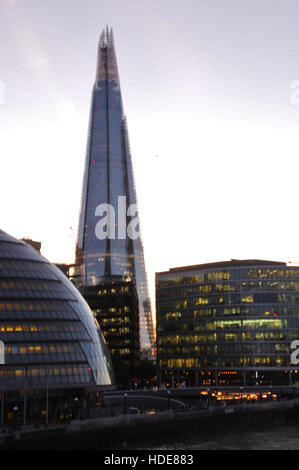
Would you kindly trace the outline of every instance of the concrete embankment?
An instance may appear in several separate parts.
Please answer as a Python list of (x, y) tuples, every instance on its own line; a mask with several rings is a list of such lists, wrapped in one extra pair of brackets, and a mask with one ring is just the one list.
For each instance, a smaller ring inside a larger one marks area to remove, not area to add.
[(294, 401), (259, 404), (231, 406), (205, 410), (178, 412), (168, 411), (150, 414), (125, 415), (74, 422), (66, 426), (60, 426), (37, 430), (22, 430), (17, 433), (0, 437), (0, 449), (70, 449), (74, 450), (85, 449), (134, 449), (155, 446), (170, 443), (176, 441), (187, 442), (193, 438), (205, 439), (226, 432), (255, 430), (277, 426), (295, 424), (299, 419), (299, 401)]

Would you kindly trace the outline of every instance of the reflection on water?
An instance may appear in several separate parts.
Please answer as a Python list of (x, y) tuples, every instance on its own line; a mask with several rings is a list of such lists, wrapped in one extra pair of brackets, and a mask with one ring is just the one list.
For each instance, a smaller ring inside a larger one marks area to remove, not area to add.
[(224, 434), (210, 439), (209, 441), (205, 441), (197, 439), (193, 439), (183, 442), (151, 448), (157, 450), (241, 450), (299, 450), (299, 422), (298, 426), (282, 427), (277, 427), (271, 430), (263, 430)]

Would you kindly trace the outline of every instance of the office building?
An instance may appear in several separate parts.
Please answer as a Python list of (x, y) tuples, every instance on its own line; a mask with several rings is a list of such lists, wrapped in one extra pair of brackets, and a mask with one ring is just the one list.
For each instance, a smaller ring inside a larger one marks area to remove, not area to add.
[(175, 268), (168, 271), (156, 274), (157, 342), (157, 359), (161, 381), (169, 384), (185, 382), (194, 385), (269, 385), (273, 384), (287, 385), (296, 383), (297, 375), (296, 367), (290, 363), (290, 345), (293, 340), (299, 339), (299, 266), (292, 266), (282, 262), (259, 260), (232, 260), (227, 262), (220, 262)]
[(101, 327), (110, 355), (113, 365), (117, 383), (125, 387), (129, 385), (130, 378), (134, 378), (136, 367), (139, 367), (140, 353), (139, 314), (139, 306), (138, 297), (135, 285), (130, 279), (125, 279), (122, 277), (114, 276), (109, 279), (107, 278), (97, 286), (89, 287), (84, 295), (94, 315)]

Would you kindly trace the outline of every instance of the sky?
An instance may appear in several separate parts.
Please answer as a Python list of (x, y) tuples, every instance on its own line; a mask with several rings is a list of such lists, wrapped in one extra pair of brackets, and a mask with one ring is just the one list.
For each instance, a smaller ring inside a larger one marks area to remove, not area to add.
[(128, 0), (0, 0), (0, 228), (17, 238), (30, 238), (42, 242), (42, 254), (52, 262), (73, 263), (79, 212), (91, 94), (95, 76), (98, 38), (106, 23), (113, 28), (124, 108), (127, 117), (147, 270), (153, 304), (155, 273), (179, 266), (233, 259), (267, 259), (299, 263), (298, 233), (299, 107), (299, 4), (297, 0)]

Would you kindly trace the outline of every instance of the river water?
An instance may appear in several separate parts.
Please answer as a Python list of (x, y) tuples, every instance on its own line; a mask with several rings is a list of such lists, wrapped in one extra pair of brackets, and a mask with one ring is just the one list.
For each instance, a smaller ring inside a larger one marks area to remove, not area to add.
[(228, 433), (212, 438), (207, 441), (196, 439), (191, 439), (187, 441), (183, 441), (157, 447), (150, 447), (150, 449), (161, 450), (299, 450), (299, 425), (297, 426), (292, 426), (276, 427), (272, 429), (234, 433)]

